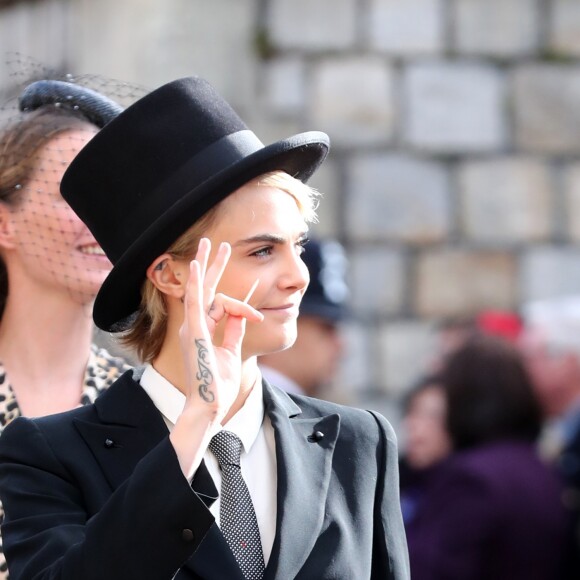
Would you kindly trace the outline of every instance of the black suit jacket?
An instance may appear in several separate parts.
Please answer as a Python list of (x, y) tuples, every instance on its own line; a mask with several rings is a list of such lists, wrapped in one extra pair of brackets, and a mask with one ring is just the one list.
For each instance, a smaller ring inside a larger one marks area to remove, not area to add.
[[(218, 493), (203, 462), (190, 486), (181, 471), (162, 417), (129, 370), (94, 404), (65, 413), (38, 419), (19, 418), (6, 428), (0, 440), (0, 494), (6, 514), (2, 530), (11, 579), (130, 580), (242, 579), (242, 575), (208, 508)], [(265, 407), (275, 432), (278, 483), (276, 536), (264, 579), (408, 579), (406, 542), (399, 507), (396, 441), (390, 425), (380, 415), (303, 397), (292, 397), (264, 382)], [(324, 437), (311, 437), (318, 430)]]

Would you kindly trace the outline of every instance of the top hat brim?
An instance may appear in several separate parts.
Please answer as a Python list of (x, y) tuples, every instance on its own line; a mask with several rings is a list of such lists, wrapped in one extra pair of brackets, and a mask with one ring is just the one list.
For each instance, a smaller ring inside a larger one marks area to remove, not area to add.
[(324, 133), (313, 131), (296, 135), (261, 148), (206, 180), (183, 196), (146, 229), (124, 254), (120, 256), (98, 292), (93, 309), (93, 317), (96, 325), (103, 330), (114, 332), (126, 330), (131, 322), (132, 316), (138, 309), (141, 301), (141, 289), (146, 277), (146, 270), (153, 261), (166, 250), (206, 212), (234, 191), (252, 179), (270, 171), (281, 170), (305, 183), (324, 160), (329, 150), (328, 136)]

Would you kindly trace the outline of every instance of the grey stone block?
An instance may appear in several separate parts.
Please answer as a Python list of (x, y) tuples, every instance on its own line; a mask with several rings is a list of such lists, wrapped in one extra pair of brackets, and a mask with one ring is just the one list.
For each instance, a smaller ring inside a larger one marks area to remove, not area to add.
[(432, 328), (430, 324), (425, 322), (408, 320), (386, 323), (380, 333), (380, 354), (378, 362), (380, 373), (380, 386), (388, 396), (398, 397), (407, 392), (410, 386), (419, 378), (426, 367), (432, 350), (434, 346)]
[(351, 301), (353, 308), (357, 313), (367, 315), (392, 315), (403, 309), (406, 290), (406, 271), (404, 255), (399, 251), (382, 247), (357, 246), (349, 255), (349, 263), (348, 278), (351, 291)]
[(539, 30), (539, 8), (537, 0), (454, 0), (453, 4), (455, 28), (455, 47), (459, 53), (474, 55), (482, 55), (507, 58), (532, 54), (538, 48), (540, 35)]
[(34, 75), (51, 69), (61, 70), (64, 65), (69, 63), (70, 48), (67, 44), (67, 3), (63, 0), (47, 0), (43, 2), (19, 3), (0, 10), (0, 79), (0, 96), (4, 90), (28, 81)]
[(577, 243), (580, 242), (580, 163), (576, 162), (564, 167), (563, 176), (566, 223), (565, 225), (567, 234), (570, 240)]
[(394, 128), (395, 108), (393, 93), (394, 78), (391, 67), (380, 58), (371, 57), (325, 60), (314, 68), (312, 78), (310, 108), (310, 121), (312, 126), (329, 133), (335, 146), (352, 146), (371, 144), (384, 144), (391, 140)]
[(339, 189), (339, 177), (337, 163), (333, 160), (332, 153), (329, 157), (308, 182), (313, 187), (322, 194), (318, 200), (319, 204), (317, 213), (319, 222), (311, 226), (319, 237), (339, 237), (341, 234), (341, 226), (342, 200)]
[(346, 218), (349, 235), (355, 240), (393, 240), (416, 244), (432, 243), (445, 239), (449, 233), (450, 223), (450, 186), (447, 171), (444, 166), (434, 161), (416, 159), (407, 156), (380, 153), (354, 156), (348, 166), (349, 172), (349, 189), (346, 204)]
[(409, 145), (432, 152), (449, 153), (463, 153), (467, 151), (492, 151), (505, 145), (506, 129), (504, 125), (504, 84), (501, 73), (491, 65), (468, 63), (423, 62), (410, 65), (405, 72), (404, 83), (406, 109), (404, 136)]
[(565, 246), (545, 246), (531, 248), (522, 259), (522, 300), (529, 300), (542, 299), (565, 295), (577, 295), (580, 288), (580, 248)]
[(303, 51), (345, 49), (353, 46), (356, 40), (357, 20), (357, 0), (271, 0), (268, 7), (268, 35), (270, 40), (277, 49), (297, 49)]
[(444, 47), (445, 8), (442, 0), (370, 0), (366, 20), (366, 29), (368, 30), (369, 46), (373, 49), (396, 55), (435, 54), (441, 53)]
[(147, 85), (152, 88), (180, 77), (196, 75), (206, 78), (235, 106), (241, 108), (255, 101), (255, 90), (258, 64), (254, 50), (256, 23), (257, 0), (212, 0), (210, 10), (205, 0), (165, 0), (161, 2), (143, 2), (139, 0), (101, 0), (97, 3), (90, 0), (68, 2), (75, 25), (69, 30), (70, 58), (76, 66), (76, 58), (82, 58), (82, 71), (99, 73), (105, 71), (108, 76)]
[(302, 59), (294, 57), (271, 59), (264, 66), (264, 77), (262, 97), (267, 108), (274, 113), (284, 116), (297, 114), (304, 110), (306, 101), (305, 88), (305, 67)]
[(497, 251), (473, 251), (459, 248), (428, 251), (418, 257), (415, 270), (415, 309), (418, 314), (425, 317), (436, 318), (451, 316), (470, 315), (484, 308), (513, 308), (516, 303), (518, 282), (517, 275), (517, 264), (514, 257), (505, 252)]
[(580, 3), (576, 0), (550, 0), (551, 13), (550, 24), (551, 25), (549, 37), (550, 39), (549, 48), (553, 51), (563, 56), (569, 56), (576, 57), (580, 56)]
[(513, 110), (516, 142), (518, 146), (527, 151), (542, 153), (564, 154), (580, 152), (580, 67), (572, 65), (536, 65), (532, 64), (523, 66), (515, 71), (513, 82)]
[(545, 163), (528, 158), (497, 158), (490, 160), (467, 162), (460, 167), (458, 177), (461, 200), (463, 230), (467, 238), (482, 242), (496, 244), (545, 240), (550, 236), (553, 216), (552, 199), (553, 192), (549, 169)]
[(372, 346), (372, 335), (367, 327), (359, 323), (351, 321), (341, 325), (341, 337), (343, 341), (343, 353), (336, 379), (334, 383), (336, 390), (342, 394), (345, 403), (350, 404), (357, 401), (361, 394), (373, 384), (373, 377), (376, 365), (374, 350)]

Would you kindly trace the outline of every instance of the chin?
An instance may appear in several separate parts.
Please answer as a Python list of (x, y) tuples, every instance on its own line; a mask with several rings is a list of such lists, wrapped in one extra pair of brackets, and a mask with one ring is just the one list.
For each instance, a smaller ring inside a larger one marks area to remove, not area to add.
[(79, 306), (91, 308), (91, 310), (95, 299), (95, 294), (89, 294), (77, 292), (69, 292), (68, 296), (71, 301)]
[(296, 327), (291, 333), (287, 333), (284, 337), (280, 344), (279, 348), (275, 349), (278, 351), (287, 349), (291, 347), (295, 344), (297, 337), (297, 332)]
[(276, 352), (287, 349), (294, 345), (297, 337), (297, 326), (295, 322), (291, 324), (277, 325), (248, 325), (244, 341), (245, 350), (253, 355), (259, 356)]
[(244, 340), (244, 351), (250, 356), (260, 356), (270, 354), (288, 349), (295, 343), (296, 337), (296, 333), (295, 332), (290, 335), (287, 335), (276, 337), (271, 334), (265, 333), (260, 336), (258, 340)]

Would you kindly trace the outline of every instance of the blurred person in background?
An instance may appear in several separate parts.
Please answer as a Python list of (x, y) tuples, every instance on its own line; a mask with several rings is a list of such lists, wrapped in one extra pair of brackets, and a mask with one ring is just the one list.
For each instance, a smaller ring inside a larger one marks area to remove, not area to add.
[(571, 512), (572, 528), (566, 562), (566, 578), (580, 578), (580, 296), (566, 296), (530, 302), (524, 305), (523, 311), (525, 326), (520, 342), (520, 348), (542, 407), (543, 425), (539, 446), (542, 456), (557, 468), (565, 484), (565, 491), (562, 496), (563, 505)]
[(542, 408), (544, 423), (542, 450), (549, 459), (556, 458), (573, 438), (580, 427), (580, 297), (563, 297), (553, 299), (531, 302), (523, 306), (525, 329), (519, 342), (519, 346), (533, 381), (534, 386)]
[(447, 427), (447, 403), (445, 390), (440, 373), (449, 358), (468, 341), (477, 336), (488, 335), (497, 336), (512, 342), (516, 341), (521, 331), (522, 323), (520, 316), (516, 312), (501, 310), (485, 309), (472, 316), (449, 318), (442, 321), (436, 328), (436, 342), (426, 373), (411, 389), (403, 403), (403, 412), (400, 468), (401, 502), (404, 521), (407, 527), (420, 509), (420, 505), (436, 475), (452, 450), (452, 442)]
[[(42, 416), (90, 403), (126, 369), (125, 362), (92, 344), (93, 327), (91, 310), (96, 294), (112, 266), (87, 228), (63, 199), (59, 190), (60, 180), (68, 165), (78, 152), (121, 107), (101, 94), (77, 85), (58, 81), (33, 82), (21, 93), (20, 110), (12, 102), (4, 111), (6, 119), (0, 130), (0, 432), (19, 415)], [(0, 579), (9, 578), (4, 555), (0, 548)], [(0, 520), (4, 514), (0, 505)]]
[[(436, 372), (426, 374), (411, 390), (403, 405), (403, 432), (400, 468), (401, 496), (403, 515), (406, 526), (412, 520), (430, 483), (452, 450), (452, 443), (447, 427), (447, 407), (446, 394), (441, 375)], [(519, 314), (510, 310), (485, 309), (472, 316), (450, 318), (441, 322), (437, 329), (437, 338), (431, 368), (441, 372), (448, 358), (469, 340), (477, 336), (488, 335), (500, 337), (513, 343), (517, 341), (522, 329), (522, 321)]]
[(411, 522), (417, 512), (430, 484), (438, 470), (452, 450), (451, 440), (446, 426), (447, 414), (446, 394), (441, 379), (438, 375), (431, 375), (423, 378), (411, 391), (405, 400), (402, 420), (403, 434), (401, 448), (400, 475), (401, 493), (401, 503), (404, 522), (406, 526)]
[(559, 577), (567, 528), (567, 515), (560, 502), (561, 484), (557, 474), (540, 460), (535, 443), (541, 427), (541, 410), (520, 354), (512, 343), (493, 336), (474, 336), (449, 357), (441, 374), (447, 398), (447, 425), (454, 451), (438, 473), (407, 531), (413, 580), (547, 580)]
[(297, 324), (298, 329), (296, 342), (291, 348), (259, 357), (259, 363), (264, 379), (290, 393), (321, 397), (329, 389), (338, 370), (343, 350), (343, 341), (340, 324), (345, 317), (348, 288), (345, 279), (347, 260), (342, 245), (334, 240), (319, 240), (311, 238), (306, 244), (302, 257), (309, 271), (310, 282), (302, 300)]

